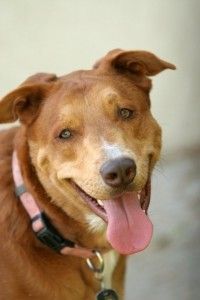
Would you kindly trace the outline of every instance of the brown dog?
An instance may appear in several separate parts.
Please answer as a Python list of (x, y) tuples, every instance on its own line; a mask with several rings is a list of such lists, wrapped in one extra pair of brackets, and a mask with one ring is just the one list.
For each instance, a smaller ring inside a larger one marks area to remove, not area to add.
[[(174, 65), (168, 63), (145, 51), (124, 51), (116, 49), (110, 52), (94, 65), (94, 70), (78, 71), (59, 78), (51, 74), (37, 74), (29, 78), (18, 88), (3, 98), (0, 104), (0, 123), (13, 122), (19, 119), (21, 126), (0, 132), (0, 139), (0, 259), (0, 300), (25, 300), (29, 299), (46, 300), (93, 300), (101, 285), (82, 257), (92, 254), (91, 250), (97, 249), (104, 258), (104, 280), (106, 288), (113, 288), (118, 293), (119, 299), (123, 299), (123, 283), (126, 255), (141, 251), (149, 244), (152, 233), (152, 224), (145, 213), (148, 207), (150, 177), (154, 166), (159, 157), (161, 145), (161, 129), (151, 114), (149, 94), (151, 87), (151, 81), (147, 76), (153, 76), (166, 69), (175, 69)], [(72, 242), (67, 247), (56, 249), (42, 243), (35, 234), (37, 222), (42, 221), (41, 216), (34, 216), (33, 208), (36, 204), (45, 215), (61, 237)], [(14, 184), (13, 176), (24, 182), (26, 190), (18, 191), (18, 198), (15, 193), (15, 186), (19, 185), (16, 179)], [(11, 162), (14, 150), (16, 155), (13, 166)], [(91, 261), (98, 264), (95, 256)], [(31, 224), (31, 216), (35, 218)]]

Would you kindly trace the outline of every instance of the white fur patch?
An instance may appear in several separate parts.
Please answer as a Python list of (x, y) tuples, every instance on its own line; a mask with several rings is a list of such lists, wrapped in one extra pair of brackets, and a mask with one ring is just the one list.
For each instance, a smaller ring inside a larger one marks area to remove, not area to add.
[[(112, 278), (113, 272), (117, 264), (119, 258), (119, 254), (115, 251), (113, 250), (111, 250), (105, 254), (103, 254), (104, 262), (104, 271), (103, 273), (105, 288), (112, 288)], [(89, 225), (90, 230), (91, 230), (94, 232), (103, 232), (105, 231), (107, 226), (105, 222), (99, 217), (94, 214), (90, 214), (88, 215), (87, 215), (86, 219)]]
[(89, 226), (89, 229), (94, 232), (101, 232), (105, 231), (107, 225), (106, 224), (100, 217), (96, 215), (91, 213), (86, 216), (86, 220)]
[(117, 264), (119, 258), (119, 254), (115, 251), (114, 250), (110, 250), (110, 251), (103, 255), (104, 261), (104, 266), (105, 264), (104, 271), (103, 276), (104, 274), (104, 280), (105, 288), (112, 288), (112, 278), (113, 272)]
[(115, 159), (123, 156), (127, 156), (134, 159), (134, 153), (128, 149), (124, 148), (123, 147), (116, 144), (109, 144), (107, 141), (103, 140), (102, 141), (102, 148), (104, 152), (106, 155), (107, 159)]

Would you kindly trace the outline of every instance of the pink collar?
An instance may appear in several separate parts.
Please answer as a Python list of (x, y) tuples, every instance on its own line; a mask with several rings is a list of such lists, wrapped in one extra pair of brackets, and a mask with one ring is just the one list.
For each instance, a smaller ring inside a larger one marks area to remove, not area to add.
[(36, 235), (39, 240), (44, 244), (50, 248), (62, 254), (67, 255), (72, 255), (80, 257), (86, 258), (94, 256), (94, 251), (79, 246), (73, 242), (62, 237), (56, 229), (50, 222), (50, 221), (43, 211), (41, 211), (35, 200), (31, 194), (26, 190), (22, 176), (16, 152), (14, 150), (12, 160), (12, 168), (13, 176), (16, 188), (16, 193), (29, 216), (32, 224), (32, 228)]

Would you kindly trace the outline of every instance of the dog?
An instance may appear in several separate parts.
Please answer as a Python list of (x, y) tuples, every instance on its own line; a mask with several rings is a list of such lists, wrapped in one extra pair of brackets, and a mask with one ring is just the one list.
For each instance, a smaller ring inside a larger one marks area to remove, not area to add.
[(0, 103), (0, 123), (20, 122), (20, 126), (1, 131), (0, 136), (0, 271), (0, 300), (7, 300), (65, 300), (124, 299), (124, 280), (126, 256), (141, 251), (147, 247), (152, 237), (152, 224), (147, 213), (150, 197), (150, 184), (152, 171), (160, 156), (161, 144), (161, 128), (151, 114), (149, 93), (151, 89), (151, 77), (166, 69), (174, 70), (175, 66), (146, 51), (125, 51), (115, 48), (97, 62), (91, 70), (76, 71), (65, 76), (58, 77), (53, 74), (39, 73), (30, 77), (17, 88), (4, 97)]

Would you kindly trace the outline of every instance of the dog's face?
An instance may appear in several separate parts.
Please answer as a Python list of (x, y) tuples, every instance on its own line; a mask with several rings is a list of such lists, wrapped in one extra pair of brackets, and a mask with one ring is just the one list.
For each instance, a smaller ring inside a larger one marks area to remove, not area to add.
[[(111, 52), (96, 64), (94, 69), (90, 71), (79, 71), (60, 78), (49, 75), (37, 75), (29, 79), (17, 90), (7, 96), (3, 103), (12, 102), (12, 107), (15, 105), (15, 112), (26, 128), (31, 157), (40, 179), (47, 191), (53, 189), (64, 196), (53, 199), (55, 204), (76, 218), (84, 217), (94, 228), (94, 223), (101, 227), (107, 219), (106, 213), (102, 205), (109, 199), (115, 199), (126, 193), (138, 192), (143, 190), (148, 182), (153, 168), (159, 157), (161, 145), (161, 130), (150, 111), (149, 92), (152, 84), (146, 75), (154, 75), (167, 68), (173, 69), (174, 66), (161, 60), (147, 52), (127, 52), (116, 50)], [(14, 105), (13, 96), (16, 100)]]
[[(113, 79), (109, 82), (96, 78), (88, 77), (83, 75), (79, 80), (79, 73), (73, 78), (68, 80), (54, 93), (50, 97), (43, 106), (37, 120), (31, 128), (30, 133), (30, 146), (37, 150), (36, 164), (40, 171), (46, 173), (49, 178), (51, 178), (56, 187), (61, 189), (66, 194), (72, 182), (77, 184), (81, 189), (94, 198), (103, 200), (108, 199), (124, 191), (141, 190), (145, 184), (152, 168), (159, 156), (161, 141), (161, 131), (159, 126), (150, 113), (148, 99), (145, 93), (136, 87), (130, 85), (127, 92), (128, 81), (121, 83), (120, 81)], [(129, 168), (135, 168), (131, 172), (135, 173), (132, 181), (127, 184), (122, 182), (115, 184), (114, 179), (107, 180), (103, 170), (106, 165), (110, 164), (111, 171), (115, 172), (115, 167), (112, 168), (112, 162), (128, 157), (132, 162)], [(48, 113), (48, 119), (46, 115), (51, 101), (51, 109)]]

